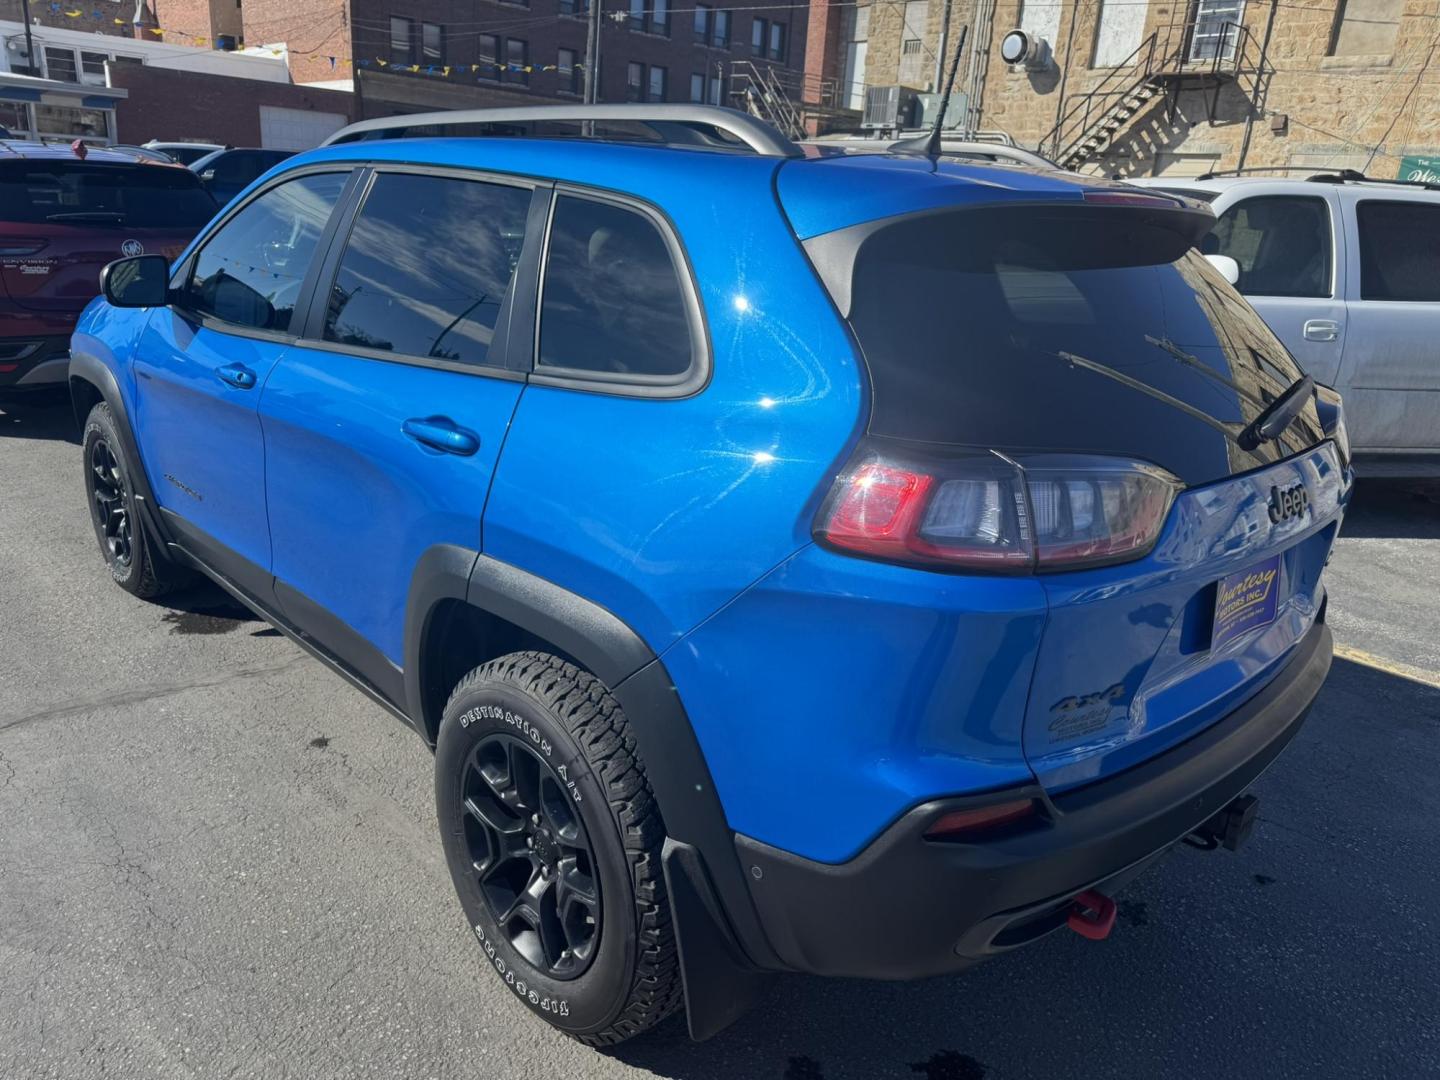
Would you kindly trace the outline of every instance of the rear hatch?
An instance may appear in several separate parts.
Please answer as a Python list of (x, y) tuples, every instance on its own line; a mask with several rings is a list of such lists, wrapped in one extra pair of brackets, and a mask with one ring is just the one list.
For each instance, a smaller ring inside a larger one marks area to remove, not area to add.
[[(1209, 211), (1160, 196), (1127, 195), (1114, 189), (1062, 200), (945, 207), (842, 229), (807, 240), (805, 246), (854, 332), (872, 375), (872, 416), (863, 449), (898, 461), (956, 459), (962, 447), (1004, 462), (994, 476), (1049, 474), (1060, 480), (1019, 482), (1015, 526), (1039, 538), (1030, 553), (998, 552), (994, 567), (1039, 574), (1051, 603), (1024, 724), (1025, 755), (1042, 783), (1056, 792), (1124, 769), (1200, 730), (1259, 689), (1317, 617), (1320, 573), (1337, 527), (1344, 490), (1343, 466), (1292, 359), (1267, 327), (1191, 244), (1209, 226)], [(1150, 473), (1149, 490), (1164, 492), (1153, 530), (1124, 555), (1096, 558), (1095, 537), (1127, 493), (1065, 472), (1077, 461), (1103, 464), (1111, 459)], [(1251, 426), (1293, 387), (1300, 407), (1278, 437), (1256, 440)], [(1070, 563), (1044, 564), (1045, 537), (1056, 552), (1091, 554)]]
[(193, 173), (181, 166), (37, 158), (0, 163), (0, 282), (13, 305), (35, 312), (77, 313), (99, 292), (98, 273), (104, 265), (122, 256), (146, 253), (175, 258), (216, 211), (216, 204)]

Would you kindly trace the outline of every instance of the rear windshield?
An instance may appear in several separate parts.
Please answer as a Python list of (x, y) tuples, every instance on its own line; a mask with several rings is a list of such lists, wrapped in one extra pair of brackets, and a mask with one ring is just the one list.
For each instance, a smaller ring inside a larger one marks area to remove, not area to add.
[(169, 228), (193, 232), (210, 220), (217, 205), (194, 174), (183, 168), (154, 165), (87, 164), (78, 162), (16, 162), (0, 167), (0, 220), (11, 222), (125, 226), (131, 228)]
[(883, 225), (860, 240), (848, 263), (820, 237), (806, 244), (852, 327), (870, 368), (873, 393), (871, 434), (1001, 449), (1122, 453), (1156, 462), (1193, 483), (1253, 467), (1312, 445), (1320, 436), (1313, 405), (1282, 440), (1248, 453), (1233, 438), (1302, 375), (1290, 355), (1251, 308), (1191, 245), (1193, 226), (1178, 227), (1189, 215), (1111, 207), (1022, 207), (924, 213)]

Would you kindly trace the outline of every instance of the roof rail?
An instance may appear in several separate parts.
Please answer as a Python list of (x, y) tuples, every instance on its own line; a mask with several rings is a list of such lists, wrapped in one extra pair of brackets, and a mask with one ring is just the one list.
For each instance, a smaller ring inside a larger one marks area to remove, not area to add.
[(445, 111), (376, 118), (349, 125), (329, 137), (322, 146), (372, 139), (404, 137), (413, 128), (504, 125), (543, 122), (624, 122), (651, 128), (667, 144), (731, 149), (737, 141), (761, 156), (792, 158), (804, 156), (801, 149), (772, 126), (743, 112), (718, 106), (685, 104), (630, 104), (556, 105)]
[(1317, 173), (1306, 178), (1312, 182), (1337, 184), (1359, 182), (1417, 188), (1433, 191), (1440, 191), (1440, 183), (1421, 181), (1405, 180), (1397, 178), (1373, 178), (1353, 169), (1344, 169), (1334, 173)]

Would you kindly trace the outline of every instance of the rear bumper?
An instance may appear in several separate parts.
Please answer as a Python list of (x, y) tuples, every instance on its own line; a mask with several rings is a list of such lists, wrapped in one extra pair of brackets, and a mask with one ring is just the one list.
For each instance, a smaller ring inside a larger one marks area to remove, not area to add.
[[(1317, 622), (1295, 648), (1283, 669), (1241, 707), (1184, 743), (1117, 776), (1048, 799), (1038, 786), (979, 798), (939, 800), (914, 808), (848, 863), (830, 864), (807, 860), (743, 836), (737, 838), (739, 854), (766, 934), (785, 967), (818, 974), (894, 979), (916, 978), (958, 971), (982, 959), (1032, 941), (1063, 924), (1072, 897), (1088, 888), (1115, 890), (1249, 787), (1297, 733), (1330, 668), (1332, 651), (1331, 631)], [(922, 835), (935, 818), (950, 809), (1032, 795), (1046, 806), (1045, 820), (981, 843), (935, 843)]]
[(16, 338), (0, 338), (0, 390), (36, 389), (65, 384), (68, 378), (69, 335)]

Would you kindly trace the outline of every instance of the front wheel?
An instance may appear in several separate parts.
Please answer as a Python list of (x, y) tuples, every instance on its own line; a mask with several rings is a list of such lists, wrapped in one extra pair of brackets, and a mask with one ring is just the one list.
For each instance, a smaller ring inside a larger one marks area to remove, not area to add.
[(463, 908), (488, 965), (526, 1006), (553, 1026), (593, 1046), (611, 1045), (645, 1031), (671, 1012), (681, 999), (678, 961), (659, 857), (665, 831), (623, 712), (598, 679), (547, 653), (511, 653), (475, 669), (458, 684), (446, 706), (436, 746), (437, 807), (446, 858)]

